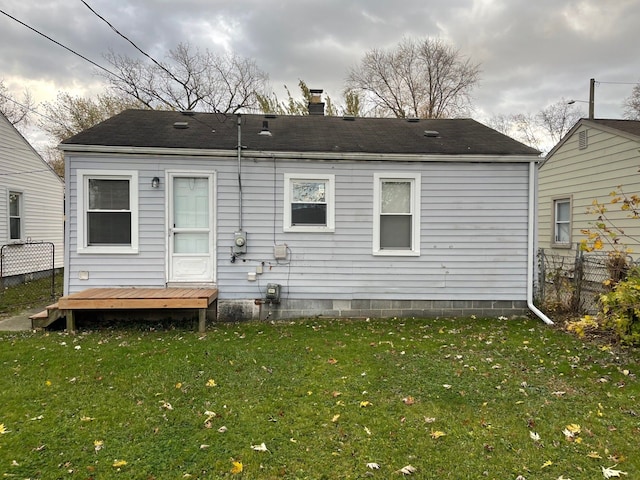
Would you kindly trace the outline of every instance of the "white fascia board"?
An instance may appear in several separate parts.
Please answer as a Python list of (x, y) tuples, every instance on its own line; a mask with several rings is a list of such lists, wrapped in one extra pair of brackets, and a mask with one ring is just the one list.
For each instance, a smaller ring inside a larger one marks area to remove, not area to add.
[[(289, 159), (312, 160), (360, 161), (432, 162), (457, 162), (480, 163), (524, 163), (539, 162), (544, 159), (537, 155), (471, 155), (431, 154), (392, 154), (348, 152), (339, 153), (331, 152), (322, 152), (262, 151), (247, 149), (242, 149), (242, 157), (256, 159)], [(66, 153), (80, 153), (156, 155), (200, 157), (237, 157), (238, 153), (237, 149), (229, 150), (199, 149), (142, 147), (127, 147), (92, 145), (77, 145), (61, 144), (57, 147)]]

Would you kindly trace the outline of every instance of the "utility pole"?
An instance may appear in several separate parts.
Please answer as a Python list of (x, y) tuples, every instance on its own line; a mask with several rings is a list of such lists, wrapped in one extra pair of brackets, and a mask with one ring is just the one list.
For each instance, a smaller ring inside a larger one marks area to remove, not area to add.
[(591, 77), (590, 81), (589, 98), (589, 120), (593, 120), (594, 118), (594, 109), (595, 97), (594, 99), (595, 91), (595, 79)]

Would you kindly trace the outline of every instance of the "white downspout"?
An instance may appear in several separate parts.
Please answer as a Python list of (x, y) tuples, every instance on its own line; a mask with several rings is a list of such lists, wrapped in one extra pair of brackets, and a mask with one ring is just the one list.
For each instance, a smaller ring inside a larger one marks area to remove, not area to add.
[(548, 325), (552, 325), (555, 323), (533, 304), (533, 290), (535, 266), (535, 234), (536, 210), (535, 206), (536, 198), (535, 192), (536, 184), (535, 180), (536, 176), (536, 162), (532, 161), (529, 165), (529, 183), (528, 216), (528, 241), (527, 294), (527, 305), (530, 310), (544, 322)]

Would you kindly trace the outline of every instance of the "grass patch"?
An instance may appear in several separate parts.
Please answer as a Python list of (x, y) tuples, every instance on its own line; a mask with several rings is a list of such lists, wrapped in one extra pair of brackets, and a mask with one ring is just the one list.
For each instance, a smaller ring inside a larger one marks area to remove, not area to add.
[(0, 473), (13, 478), (121, 478), (144, 479), (187, 478), (308, 479), (389, 478), (408, 465), (416, 468), (411, 478), (487, 478), (586, 479), (603, 478), (602, 466), (628, 472), (628, 478), (640, 477), (640, 410), (638, 406), (637, 351), (622, 351), (583, 342), (534, 320), (326, 320), (266, 323), (218, 324), (204, 336), (187, 330), (146, 331), (141, 328), (84, 331), (74, 336), (61, 332), (0, 334), (1, 396)]
[(57, 297), (61, 296), (63, 288), (63, 273), (59, 272), (54, 275), (53, 282), (51, 276), (30, 280), (14, 285), (5, 287), (0, 293), (0, 316), (4, 317), (19, 313), (27, 308), (38, 307), (42, 307), (53, 303)]

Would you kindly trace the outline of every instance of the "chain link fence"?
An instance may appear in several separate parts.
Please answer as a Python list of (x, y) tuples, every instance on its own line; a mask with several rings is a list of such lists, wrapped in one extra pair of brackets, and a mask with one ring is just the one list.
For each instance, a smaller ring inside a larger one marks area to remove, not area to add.
[(57, 299), (62, 283), (62, 273), (54, 268), (55, 246), (52, 242), (22, 242), (3, 245), (0, 249), (0, 313), (11, 311), (18, 307), (39, 306)]
[(633, 263), (633, 259), (627, 255), (612, 255), (606, 252), (583, 252), (578, 248), (574, 256), (549, 253), (542, 249), (538, 251), (538, 267), (539, 274), (536, 297), (539, 304), (549, 310), (579, 315), (597, 313), (599, 309), (599, 295), (610, 291), (612, 285), (625, 278), (629, 268)]

